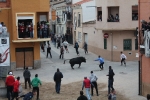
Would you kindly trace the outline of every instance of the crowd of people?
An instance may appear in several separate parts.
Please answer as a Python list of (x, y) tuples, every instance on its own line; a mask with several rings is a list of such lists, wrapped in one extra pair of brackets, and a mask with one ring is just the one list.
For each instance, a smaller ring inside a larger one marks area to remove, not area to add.
[[(34, 36), (34, 26), (32, 22), (32, 21), (27, 22), (29, 21), (21, 21), (19, 22), (18, 23), (18, 37), (21, 38), (33, 38)], [(49, 23), (45, 21), (40, 21), (42, 22), (38, 22), (37, 25), (37, 37), (40, 38), (48, 38), (50, 35)]]
[(117, 14), (116, 13), (115, 17), (111, 14), (110, 14), (107, 20), (109, 22), (119, 22), (119, 15)]

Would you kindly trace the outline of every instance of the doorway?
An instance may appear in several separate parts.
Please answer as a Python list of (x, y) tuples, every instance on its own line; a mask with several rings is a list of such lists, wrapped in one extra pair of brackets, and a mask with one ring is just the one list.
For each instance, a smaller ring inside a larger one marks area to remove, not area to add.
[(74, 44), (76, 41), (76, 31), (74, 31)]
[(85, 41), (88, 45), (88, 34), (86, 33), (84, 33), (84, 43)]
[(16, 48), (16, 68), (24, 68), (25, 70), (26, 67), (30, 67), (34, 68), (34, 62), (33, 64), (34, 60), (33, 48), (31, 47), (27, 48)]

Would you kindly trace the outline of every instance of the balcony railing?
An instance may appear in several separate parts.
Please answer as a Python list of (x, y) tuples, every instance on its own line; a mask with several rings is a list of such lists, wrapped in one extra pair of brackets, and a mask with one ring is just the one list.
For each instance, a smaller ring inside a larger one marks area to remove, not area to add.
[(72, 0), (66, 0), (66, 3), (72, 3)]

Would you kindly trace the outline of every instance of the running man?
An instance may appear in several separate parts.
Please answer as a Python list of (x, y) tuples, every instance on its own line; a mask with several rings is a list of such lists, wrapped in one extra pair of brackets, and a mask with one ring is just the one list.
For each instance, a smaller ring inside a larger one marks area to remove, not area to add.
[(126, 66), (126, 60), (127, 58), (125, 54), (124, 55), (122, 51), (120, 53), (122, 54), (120, 55), (121, 61), (121, 67), (123, 64), (122, 65), (123, 61), (125, 66)]
[(93, 61), (99, 61), (100, 62), (99, 67), (100, 67), (100, 71), (103, 70), (104, 59), (100, 56), (97, 56), (99, 57), (95, 60)]
[(65, 40), (63, 43), (63, 45), (66, 51), (66, 53), (69, 53), (69, 51), (67, 47), (68, 46), (68, 42)]

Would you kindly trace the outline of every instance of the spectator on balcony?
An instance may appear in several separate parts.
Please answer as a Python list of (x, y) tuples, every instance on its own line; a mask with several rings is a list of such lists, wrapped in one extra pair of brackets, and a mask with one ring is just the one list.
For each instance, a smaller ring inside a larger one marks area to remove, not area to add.
[(98, 21), (102, 21), (102, 15), (99, 15), (98, 17)]
[(33, 38), (33, 25), (31, 21), (30, 24), (28, 27), (30, 29), (28, 29), (30, 34), (30, 38)]
[(132, 14), (132, 20), (138, 20), (138, 14)]
[(38, 21), (37, 26), (37, 33), (39, 39), (40, 37), (40, 23)]
[(2, 25), (0, 21), (0, 34), (2, 34)]
[(7, 29), (6, 25), (3, 25), (2, 27), (2, 31), (5, 35), (7, 33)]
[(110, 13), (108, 20), (108, 22), (114, 22), (114, 16), (111, 14)]
[(24, 34), (25, 30), (24, 22), (22, 22), (19, 27), (19, 38), (24, 38)]
[(117, 13), (115, 17), (115, 22), (119, 22), (119, 15)]

